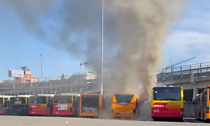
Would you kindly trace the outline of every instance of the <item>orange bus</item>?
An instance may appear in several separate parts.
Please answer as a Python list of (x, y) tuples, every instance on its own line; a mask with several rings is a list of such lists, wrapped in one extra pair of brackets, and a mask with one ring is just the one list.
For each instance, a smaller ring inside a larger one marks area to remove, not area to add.
[(7, 109), (9, 106), (8, 107), (9, 103), (10, 102), (8, 102), (11, 96), (0, 96), (0, 115), (5, 114), (7, 114)]
[(102, 98), (100, 94), (81, 94), (80, 99), (80, 116), (83, 117), (99, 117), (100, 112), (102, 107)]
[(137, 103), (137, 95), (133, 94), (114, 94), (112, 97), (112, 116), (116, 118), (135, 118), (137, 114), (138, 110)]
[(151, 102), (151, 116), (154, 120), (161, 119), (172, 119), (183, 120), (183, 88), (181, 87), (155, 87), (152, 89)]
[(43, 95), (45, 94), (42, 94), (38, 95), (30, 96), (29, 101), (29, 115), (51, 115), (52, 111), (52, 101), (53, 95), (47, 95), (49, 94)]
[(205, 121), (210, 121), (210, 109), (209, 111), (210, 107), (210, 85), (208, 85), (207, 88), (205, 88), (201, 94), (196, 97), (194, 101), (194, 105), (195, 115), (196, 119), (199, 119)]

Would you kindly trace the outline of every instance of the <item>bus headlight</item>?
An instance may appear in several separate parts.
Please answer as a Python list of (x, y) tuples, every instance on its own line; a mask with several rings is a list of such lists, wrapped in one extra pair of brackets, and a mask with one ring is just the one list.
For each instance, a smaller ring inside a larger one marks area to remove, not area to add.
[(116, 107), (116, 104), (113, 104), (112, 107)]
[(159, 113), (159, 110), (154, 110), (154, 113)]

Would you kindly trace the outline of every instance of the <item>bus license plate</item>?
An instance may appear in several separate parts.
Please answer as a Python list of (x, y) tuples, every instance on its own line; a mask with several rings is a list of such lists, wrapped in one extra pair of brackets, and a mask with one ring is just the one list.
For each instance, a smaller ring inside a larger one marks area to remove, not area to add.
[(67, 110), (67, 105), (58, 105), (58, 110)]

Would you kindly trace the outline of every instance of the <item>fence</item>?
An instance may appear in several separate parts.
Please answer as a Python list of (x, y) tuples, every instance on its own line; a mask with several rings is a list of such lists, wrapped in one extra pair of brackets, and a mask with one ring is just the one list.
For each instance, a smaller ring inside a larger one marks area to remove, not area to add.
[(189, 81), (193, 81), (190, 79), (195, 78), (201, 78), (210, 77), (210, 63), (202, 63), (198, 64), (195, 64), (187, 66), (173, 67), (170, 69), (164, 70), (158, 73), (157, 76), (157, 81), (159, 82), (170, 81), (177, 80), (188, 79)]
[(79, 93), (90, 92), (88, 93), (100, 92), (100, 87), (97, 79), (86, 79), (86, 76), (81, 74), (77, 74), (79, 75), (72, 75), (71, 77), (67, 78), (54, 79), (50, 79), (45, 81), (40, 81), (36, 83), (32, 84), (30, 83), (24, 84), (20, 84), (16, 82), (18, 81), (8, 81), (0, 84), (0, 94), (3, 95), (21, 95), (28, 94), (26, 95), (43, 94), (48, 94), (67, 93)]

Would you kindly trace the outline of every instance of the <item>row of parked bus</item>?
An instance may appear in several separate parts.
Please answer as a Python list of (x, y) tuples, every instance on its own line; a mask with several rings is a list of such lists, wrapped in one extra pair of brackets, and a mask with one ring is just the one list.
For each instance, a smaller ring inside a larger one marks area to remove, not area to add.
[(112, 98), (108, 95), (104, 95), (103, 97), (99, 94), (45, 94), (41, 94), (39, 95), (29, 95), (7, 96), (0, 96), (0, 114), (19, 115), (26, 115), (49, 116), (72, 116), (79, 117), (77, 116), (84, 117), (99, 117), (102, 111), (102, 106), (105, 112), (106, 111), (110, 111), (110, 105), (112, 110), (110, 115), (114, 117), (122, 117), (135, 118), (138, 110), (137, 107), (137, 95), (127, 94), (113, 94)]
[[(108, 112), (112, 117), (121, 118), (136, 118), (139, 114), (138, 101), (138, 96), (134, 94), (113, 94), (112, 96), (106, 95), (101, 96), (100, 94), (47, 94), (36, 95), (28, 96), (24, 95), (14, 96), (0, 96), (0, 114), (23, 115), (31, 115), (54, 116), (63, 116), (98, 117), (104, 111)], [(184, 108), (183, 87), (153, 87), (151, 95), (151, 117), (155, 120), (165, 118), (171, 118), (181, 120), (183, 120)], [(210, 120), (210, 114), (209, 110), (210, 106), (210, 84), (201, 94), (197, 96), (194, 102), (195, 110), (195, 118), (205, 120)]]
[(101, 108), (101, 96), (98, 94), (81, 94), (83, 95), (77, 94), (54, 94), (56, 95), (48, 94), (42, 94), (38, 95), (28, 95), (8, 96), (0, 96), (0, 114), (19, 115), (32, 115), (53, 116), (90, 116), (94, 117), (98, 116), (99, 113), (98, 113)]

